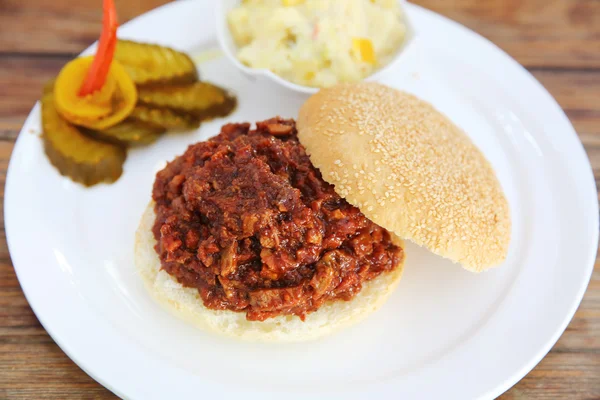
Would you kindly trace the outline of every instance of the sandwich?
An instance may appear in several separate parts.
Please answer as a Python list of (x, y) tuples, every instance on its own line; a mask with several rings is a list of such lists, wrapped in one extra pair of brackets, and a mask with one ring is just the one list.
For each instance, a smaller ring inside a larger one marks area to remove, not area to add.
[(157, 174), (151, 198), (136, 234), (135, 255), (137, 268), (153, 298), (180, 317), (210, 332), (250, 341), (295, 342), (316, 339), (360, 321), (380, 307), (400, 282), (405, 258), (403, 239), (408, 239), (477, 273), (503, 262), (510, 240), (510, 216), (507, 202), (490, 164), (464, 133), (429, 104), (409, 94), (374, 83), (342, 84), (316, 93), (302, 106), (296, 121), (279, 118), (258, 122), (254, 128), (247, 123), (225, 125), (215, 138), (192, 145)]

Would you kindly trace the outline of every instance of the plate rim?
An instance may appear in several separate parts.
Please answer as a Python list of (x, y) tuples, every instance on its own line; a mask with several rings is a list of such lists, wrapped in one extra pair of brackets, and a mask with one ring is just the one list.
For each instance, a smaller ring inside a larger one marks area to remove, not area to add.
[[(571, 321), (581, 302), (591, 279), (596, 256), (599, 230), (598, 205), (598, 198), (594, 196), (596, 206), (594, 212), (594, 231), (592, 240), (597, 246), (590, 246), (587, 257), (587, 278), (581, 285), (577, 296), (571, 300), (570, 312), (564, 316), (562, 325), (554, 333), (551, 340), (538, 351), (537, 356), (531, 359), (529, 363), (513, 374), (511, 378), (487, 393), (484, 397), (491, 396), (495, 397), (506, 391), (520, 380), (535, 367), (554, 346)], [(476, 32), (442, 15), (417, 5), (407, 4), (408, 9), (414, 8), (450, 23), (455, 27), (465, 31), (475, 38), (482, 39), (487, 46), (493, 46), (496, 51), (503, 55), (504, 59), (516, 66), (527, 75), (528, 79), (540, 89), (542, 94), (550, 99), (561, 117), (565, 119), (570, 127), (571, 139), (575, 140), (574, 144), (578, 144), (578, 150), (582, 159), (590, 186), (597, 194), (597, 191), (589, 158), (571, 122), (555, 99), (548, 91), (531, 73), (495, 44)], [(122, 392), (91, 371), (94, 368), (87, 368), (84, 364), (84, 360), (72, 353), (68, 346), (59, 339), (57, 334), (47, 328), (48, 322), (38, 314), (35, 307), (30, 301), (30, 295), (21, 282), (18, 266), (13, 262), (14, 269), (24, 294), (30, 306), (44, 328), (63, 352), (91, 377), (109, 390), (121, 397), (125, 396)], [(13, 219), (9, 214), (11, 199), (15, 190), (10, 190), (14, 185), (12, 177), (15, 173), (14, 160), (11, 154), (6, 177), (4, 207), (5, 226), (7, 245), (12, 258), (13, 250), (16, 245), (12, 244), (14, 236), (10, 234)], [(191, 1), (168, 3), (141, 15), (128, 22), (124, 27), (137, 20), (158, 13), (172, 7), (182, 7)], [(13, 148), (13, 153), (19, 145), (21, 137), (25, 134), (24, 130), (39, 107), (38, 101), (32, 109), (26, 120)], [(83, 52), (89, 52), (95, 43)]]

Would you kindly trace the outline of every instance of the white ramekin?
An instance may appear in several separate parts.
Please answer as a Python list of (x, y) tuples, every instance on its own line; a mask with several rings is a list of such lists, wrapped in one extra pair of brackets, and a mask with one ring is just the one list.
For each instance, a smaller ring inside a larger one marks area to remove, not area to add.
[[(266, 69), (260, 69), (248, 67), (239, 61), (237, 57), (237, 48), (232, 37), (228, 26), (227, 17), (228, 12), (240, 3), (240, 0), (218, 0), (215, 9), (218, 42), (226, 57), (241, 71), (249, 77), (253, 79), (264, 79), (297, 93), (301, 93), (310, 94), (315, 93), (320, 89), (313, 87), (300, 85), (287, 80)], [(379, 77), (389, 70), (397, 68), (402, 65), (404, 61), (408, 59), (414, 50), (416, 42), (416, 35), (413, 27), (408, 18), (404, 0), (399, 0), (403, 13), (404, 22), (407, 28), (406, 38), (402, 46), (398, 50), (394, 58), (386, 65), (364, 79), (367, 81), (378, 81)]]

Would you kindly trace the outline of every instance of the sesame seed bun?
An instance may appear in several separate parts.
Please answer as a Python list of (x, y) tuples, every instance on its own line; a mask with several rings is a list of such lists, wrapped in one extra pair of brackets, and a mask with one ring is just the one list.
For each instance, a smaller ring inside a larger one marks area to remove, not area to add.
[(363, 82), (358, 84), (344, 84), (320, 91), (311, 97), (301, 108), (297, 122), (300, 142), (305, 146), (313, 164), (321, 170), (324, 179), (334, 185), (338, 194), (357, 207), (369, 218), (379, 225), (438, 254), (461, 264), (470, 271), (479, 272), (504, 261), (509, 247), (511, 225), (508, 204), (498, 181), (490, 164), (465, 134), (448, 119), (429, 104), (411, 95), (379, 84)]
[[(152, 232), (152, 227), (155, 220), (154, 203), (150, 202), (142, 217), (135, 237), (135, 263), (148, 291), (158, 303), (178, 317), (206, 331), (246, 341), (271, 342), (297, 342), (313, 340), (333, 333), (362, 320), (383, 305), (399, 282), (403, 271), (403, 263), (391, 271), (363, 284), (361, 291), (350, 301), (339, 300), (326, 303), (315, 312), (308, 314), (304, 322), (297, 316), (280, 316), (261, 321), (247, 321), (245, 313), (222, 310), (206, 309), (196, 289), (182, 286), (177, 280), (162, 269), (160, 260), (154, 248), (156, 241)], [(395, 244), (403, 247), (402, 241), (392, 236)]]

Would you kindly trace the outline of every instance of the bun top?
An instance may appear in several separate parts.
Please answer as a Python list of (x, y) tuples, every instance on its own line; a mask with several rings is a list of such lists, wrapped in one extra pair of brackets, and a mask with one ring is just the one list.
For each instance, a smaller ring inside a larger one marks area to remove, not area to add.
[(462, 264), (468, 270), (478, 272), (503, 262), (508, 252), (511, 229), (509, 207), (500, 185), (489, 162), (462, 131), (429, 104), (411, 95), (379, 84), (363, 82), (356, 84), (344, 84), (322, 90), (310, 97), (301, 108), (297, 122), (299, 138), (307, 150), (314, 165), (321, 170), (324, 179), (334, 185), (338, 194), (357, 207), (371, 220), (401, 237), (426, 247), (435, 253)]

